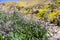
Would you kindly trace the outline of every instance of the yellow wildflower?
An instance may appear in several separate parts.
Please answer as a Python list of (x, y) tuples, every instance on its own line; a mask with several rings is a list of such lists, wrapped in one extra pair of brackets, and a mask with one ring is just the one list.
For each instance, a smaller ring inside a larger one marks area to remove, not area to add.
[(3, 35), (2, 38), (5, 38)]

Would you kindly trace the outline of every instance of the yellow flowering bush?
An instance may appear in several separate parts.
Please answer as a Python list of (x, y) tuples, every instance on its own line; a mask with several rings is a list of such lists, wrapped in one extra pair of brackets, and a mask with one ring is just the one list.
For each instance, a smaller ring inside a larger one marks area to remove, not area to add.
[(51, 21), (55, 20), (55, 19), (58, 15), (58, 13), (57, 12), (53, 12), (49, 14), (48, 15), (48, 20)]
[(40, 9), (38, 14), (37, 12), (37, 17), (40, 18), (44, 18), (45, 15), (47, 10), (51, 10), (47, 7), (45, 7), (41, 9)]

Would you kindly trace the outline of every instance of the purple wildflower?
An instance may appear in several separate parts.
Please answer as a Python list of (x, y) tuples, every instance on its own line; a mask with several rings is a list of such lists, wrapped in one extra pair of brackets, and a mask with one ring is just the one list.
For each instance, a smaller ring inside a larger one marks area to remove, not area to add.
[(9, 37), (9, 34), (5, 33), (4, 35), (5, 37)]

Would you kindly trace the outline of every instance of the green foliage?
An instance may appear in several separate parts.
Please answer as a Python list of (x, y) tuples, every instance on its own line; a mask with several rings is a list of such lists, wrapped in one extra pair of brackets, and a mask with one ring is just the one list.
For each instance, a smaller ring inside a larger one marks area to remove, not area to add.
[[(36, 22), (32, 20), (30, 21), (25, 21), (28, 19), (24, 20), (24, 19), (18, 12), (14, 12), (13, 15), (8, 15), (10, 14), (6, 15), (8, 14), (2, 14), (5, 16), (0, 15), (3, 17), (0, 19), (1, 21), (2, 19), (3, 23), (7, 23), (8, 21), (12, 21), (12, 24), (10, 24), (13, 29), (14, 30), (8, 30), (4, 31), (0, 32), (0, 39), (3, 40), (32, 40), (35, 39), (33, 40), (39, 39), (40, 40), (41, 39), (42, 40), (43, 37), (45, 40), (47, 40), (48, 36), (46, 35), (47, 31), (46, 31), (45, 27), (41, 26), (40, 23)], [(9, 31), (9, 33), (7, 33), (5, 37), (5, 35), (6, 31)], [(7, 34), (9, 35), (8, 37)], [(3, 25), (3, 27), (4, 27), (4, 26)], [(8, 27), (8, 26), (7, 25), (7, 27)], [(5, 30), (5, 29), (4, 28), (4, 30)]]

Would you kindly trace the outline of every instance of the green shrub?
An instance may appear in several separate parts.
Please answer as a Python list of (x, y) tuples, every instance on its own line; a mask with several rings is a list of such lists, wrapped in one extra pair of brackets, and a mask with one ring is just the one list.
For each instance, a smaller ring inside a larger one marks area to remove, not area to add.
[[(9, 17), (8, 17), (8, 15), (3, 16), (4, 19), (1, 18), (3, 20), (3, 24), (4, 22), (7, 23), (8, 21), (12, 21), (11, 27), (13, 28), (13, 30), (6, 30), (6, 31), (4, 31), (4, 33), (2, 33), (0, 32), (1, 35), (0, 35), (0, 38), (1, 40), (33, 40), (33, 39), (36, 40), (36, 39), (39, 39), (39, 40), (41, 39), (42, 40), (43, 37), (45, 40), (47, 40), (48, 37), (46, 34), (47, 33), (47, 30), (45, 29), (46, 28), (40, 25), (41, 24), (32, 20), (29, 21), (26, 21), (27, 19), (25, 20), (23, 18), (19, 13), (16, 12), (13, 13), (13, 15)], [(9, 31), (7, 32), (7, 31)], [(7, 18), (6, 18), (7, 17)], [(10, 18), (10, 19), (9, 19)], [(4, 26), (3, 26), (4, 27)], [(2, 31), (3, 32), (3, 31)], [(8, 34), (8, 35), (7, 34)]]

